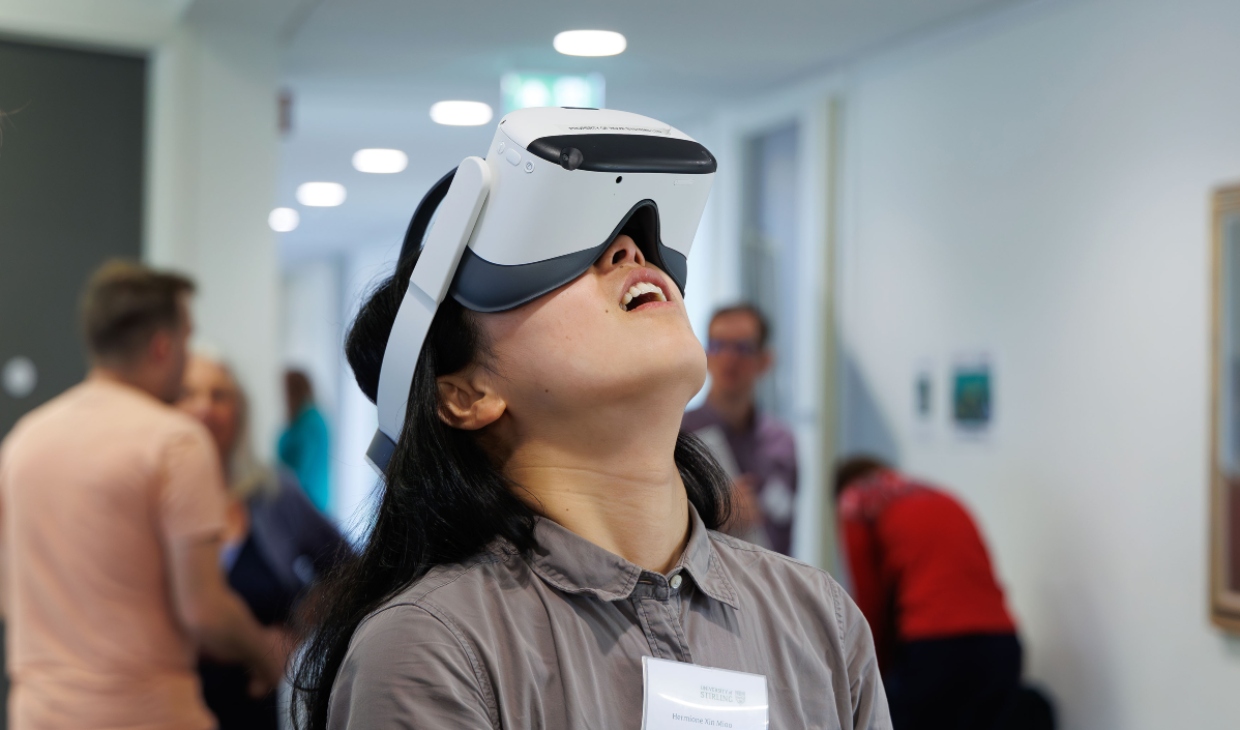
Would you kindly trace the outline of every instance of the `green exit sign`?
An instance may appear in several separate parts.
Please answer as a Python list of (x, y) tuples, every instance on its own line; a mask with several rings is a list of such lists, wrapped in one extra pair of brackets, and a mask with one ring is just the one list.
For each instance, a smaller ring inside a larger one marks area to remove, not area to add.
[(505, 114), (517, 109), (533, 107), (556, 107), (560, 106), (598, 108), (604, 108), (605, 83), (602, 74), (568, 75), (511, 72), (503, 75), (501, 81), (503, 108)]

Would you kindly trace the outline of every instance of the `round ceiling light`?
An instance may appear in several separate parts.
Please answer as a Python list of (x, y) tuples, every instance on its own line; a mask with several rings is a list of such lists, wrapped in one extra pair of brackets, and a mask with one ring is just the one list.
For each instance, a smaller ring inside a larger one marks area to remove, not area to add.
[(554, 49), (565, 55), (594, 57), (613, 56), (622, 53), (627, 47), (626, 37), (617, 32), (602, 30), (572, 30), (558, 33), (553, 40)]
[(486, 124), (491, 121), (493, 114), (491, 107), (486, 103), (474, 101), (449, 100), (437, 102), (431, 106), (430, 113), (432, 120), (439, 124), (453, 126), (477, 126)]
[(333, 207), (341, 205), (346, 200), (346, 191), (343, 185), (333, 182), (308, 182), (300, 185), (296, 192), (296, 199), (303, 205), (314, 207)]
[(406, 169), (408, 162), (408, 157), (403, 151), (395, 149), (368, 148), (359, 150), (353, 155), (352, 160), (353, 167), (357, 170), (364, 173), (387, 174), (398, 173)]
[(299, 224), (299, 214), (297, 210), (285, 207), (280, 207), (272, 210), (269, 215), (268, 220), (269, 226), (273, 231), (281, 233), (290, 232), (296, 229)]

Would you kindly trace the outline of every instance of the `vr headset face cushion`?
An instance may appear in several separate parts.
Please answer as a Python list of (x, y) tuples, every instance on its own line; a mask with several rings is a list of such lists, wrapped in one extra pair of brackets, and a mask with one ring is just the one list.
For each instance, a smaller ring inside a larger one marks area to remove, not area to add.
[(480, 258), (470, 249), (466, 249), (461, 259), (450, 291), (452, 296), (467, 309), (480, 312), (496, 312), (516, 308), (576, 279), (588, 270), (621, 233), (630, 235), (642, 251), (644, 256), (670, 276), (683, 294), (687, 263), (681, 254), (660, 244), (657, 206), (651, 201), (642, 201), (635, 206), (624, 220), (618, 223), (612, 234), (592, 248), (546, 260), (514, 266), (497, 265)]
[(658, 250), (658, 222), (656, 209), (653, 204), (641, 206), (634, 210), (629, 218), (622, 227), (618, 235), (627, 235), (633, 239), (647, 260), (663, 268), (661, 264), (662, 258)]

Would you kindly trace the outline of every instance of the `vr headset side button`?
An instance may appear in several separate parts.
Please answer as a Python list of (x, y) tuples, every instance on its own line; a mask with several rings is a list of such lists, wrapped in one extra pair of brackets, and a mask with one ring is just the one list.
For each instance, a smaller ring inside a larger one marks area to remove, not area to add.
[(521, 160), (521, 156), (516, 148), (509, 148), (505, 155), (505, 159), (511, 164), (515, 166), (519, 164)]

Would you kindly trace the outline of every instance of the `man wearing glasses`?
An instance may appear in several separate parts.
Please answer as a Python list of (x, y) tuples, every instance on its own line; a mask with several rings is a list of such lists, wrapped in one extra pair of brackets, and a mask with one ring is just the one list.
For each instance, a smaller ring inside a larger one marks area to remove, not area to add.
[(755, 397), (756, 384), (772, 365), (774, 356), (768, 348), (769, 325), (764, 315), (752, 304), (745, 303), (723, 308), (714, 313), (708, 330), (707, 359), (711, 383), (705, 404), (685, 414), (681, 428), (702, 438), (734, 480), (737, 513), (726, 530), (733, 535), (785, 554), (790, 554), (797, 475), (794, 437), (788, 426), (757, 408)]

